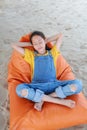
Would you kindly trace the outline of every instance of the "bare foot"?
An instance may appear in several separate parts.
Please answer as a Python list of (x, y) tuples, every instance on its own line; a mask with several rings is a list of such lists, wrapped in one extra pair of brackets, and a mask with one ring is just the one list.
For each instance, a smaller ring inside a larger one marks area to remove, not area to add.
[(70, 108), (74, 108), (75, 106), (75, 101), (71, 100), (65, 100), (64, 103), (64, 105)]
[(70, 108), (74, 108), (75, 106), (75, 101), (67, 99), (63, 99), (52, 97), (48, 95), (44, 95), (43, 99), (41, 100), (48, 102), (54, 103), (66, 106)]
[(42, 106), (44, 102), (42, 101), (38, 103), (36, 103), (34, 104), (34, 108), (39, 111), (43, 110), (42, 109)]

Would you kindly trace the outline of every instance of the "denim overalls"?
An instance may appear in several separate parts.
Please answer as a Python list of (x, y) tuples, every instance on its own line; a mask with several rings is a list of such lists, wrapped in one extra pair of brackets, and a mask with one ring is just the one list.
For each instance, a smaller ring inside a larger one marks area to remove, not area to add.
[[(16, 91), (17, 95), (23, 98), (26, 98), (35, 102), (41, 102), (42, 98), (43, 98), (44, 94), (49, 94), (53, 92), (55, 92), (58, 96), (60, 98), (66, 98), (68, 96), (79, 93), (81, 90), (82, 92), (82, 85), (81, 81), (76, 79), (77, 80), (70, 80), (60, 81), (56, 79), (56, 72), (55, 70), (53, 58), (50, 51), (48, 51), (48, 55), (43, 55), (37, 56), (37, 55), (35, 51), (34, 66), (35, 66), (34, 69), (34, 75), (31, 83), (29, 84), (26, 83), (20, 84), (17, 86)], [(24, 96), (21, 95), (21, 90), (22, 90), (25, 89), (28, 91), (28, 95)], [(74, 91), (71, 90), (70, 87), (71, 84), (75, 84), (76, 88), (76, 90)]]

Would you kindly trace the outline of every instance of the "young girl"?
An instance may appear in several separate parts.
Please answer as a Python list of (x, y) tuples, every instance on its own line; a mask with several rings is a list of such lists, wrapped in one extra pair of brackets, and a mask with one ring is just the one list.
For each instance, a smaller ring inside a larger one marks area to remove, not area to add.
[[(40, 111), (42, 107), (44, 101), (59, 104), (64, 105), (70, 108), (74, 108), (75, 106), (75, 101), (67, 99), (65, 99), (66, 97), (71, 95), (76, 94), (82, 91), (82, 86), (81, 81), (77, 80), (78, 79), (73, 80), (69, 80), (61, 81), (57, 79), (56, 78), (56, 71), (55, 66), (57, 57), (61, 54), (60, 53), (59, 49), (62, 42), (62, 34), (56, 35), (49, 38), (46, 38), (44, 34), (43, 33), (38, 31), (35, 31), (31, 33), (30, 40), (31, 43), (20, 43), (14, 44), (11, 46), (23, 55), (24, 60), (30, 64), (32, 72), (33, 72), (32, 81), (30, 84), (25, 83), (21, 84), (20, 84), (16, 87), (16, 91), (17, 95), (21, 97), (21, 98), (25, 98), (34, 102), (35, 102), (34, 108)], [(56, 43), (51, 50), (47, 49), (46, 43), (47, 44), (48, 42), (52, 42), (55, 41)], [(32, 45), (34, 47), (34, 51), (24, 48), (24, 47)]]

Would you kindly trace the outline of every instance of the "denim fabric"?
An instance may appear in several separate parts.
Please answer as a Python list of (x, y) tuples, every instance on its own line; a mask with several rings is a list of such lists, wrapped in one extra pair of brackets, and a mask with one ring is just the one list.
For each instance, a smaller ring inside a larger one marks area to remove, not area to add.
[[(55, 91), (58, 97), (62, 98), (66, 98), (66, 97), (71, 95), (76, 94), (82, 91), (82, 82), (79, 80), (70, 80), (72, 81), (68, 81), (67, 83), (68, 84), (64, 86), (60, 86), (55, 89)], [(73, 91), (73, 89), (72, 91), (70, 85), (73, 85), (71, 84), (75, 85), (76, 89), (76, 90)]]
[[(23, 84), (21, 84), (16, 87), (16, 93), (17, 93), (19, 97), (24, 98), (31, 100), (35, 102), (41, 102), (42, 99), (44, 95), (44, 92), (40, 90), (36, 89), (36, 90), (30, 87), (25, 83)], [(24, 96), (21, 95), (21, 91), (24, 89), (28, 91), (28, 95)]]
[(35, 56), (34, 65), (34, 74), (32, 82), (38, 82), (36, 83), (40, 82), (44, 82), (53, 81), (56, 79), (56, 71), (55, 70), (53, 58), (50, 52), (51, 51), (48, 51), (48, 55), (40, 56)]
[[(44, 95), (44, 93), (47, 94), (49, 94), (53, 92), (56, 92), (57, 96), (61, 98), (64, 98), (71, 95), (79, 93), (81, 90), (82, 92), (82, 83), (81, 81), (76, 79), (77, 80), (70, 80), (60, 81), (56, 79), (56, 72), (55, 70), (53, 58), (49, 50), (49, 54), (48, 55), (40, 56), (35, 56), (34, 67), (34, 74), (32, 82), (29, 84), (26, 83), (18, 85), (16, 89), (16, 93), (21, 97), (26, 98), (35, 102), (41, 102), (42, 99)], [(24, 97), (21, 94), (21, 90), (22, 90), (25, 89), (28, 91), (28, 95)], [(76, 90), (74, 91), (71, 90), (70, 87), (71, 84), (75, 84), (76, 88)]]

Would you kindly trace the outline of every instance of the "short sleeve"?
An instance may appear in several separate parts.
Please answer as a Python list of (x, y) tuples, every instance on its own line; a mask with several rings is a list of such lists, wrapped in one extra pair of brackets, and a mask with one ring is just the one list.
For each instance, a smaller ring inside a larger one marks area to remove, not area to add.
[(60, 52), (57, 48), (55, 44), (51, 50), (51, 53), (53, 57), (57, 56), (61, 53)]
[(23, 57), (26, 62), (30, 64), (32, 71), (33, 73), (34, 67), (34, 51), (32, 51), (28, 49), (25, 48), (24, 52), (24, 56)]
[(33, 58), (34, 58), (33, 52), (30, 50), (25, 48), (24, 51), (24, 57), (23, 55), (24, 60), (30, 64), (31, 63)]

